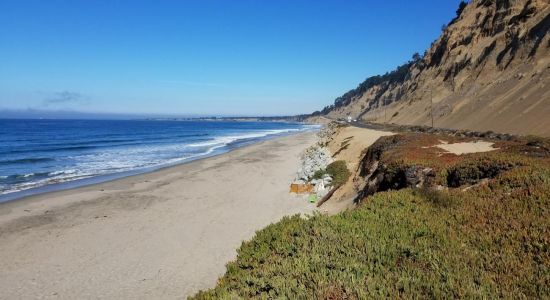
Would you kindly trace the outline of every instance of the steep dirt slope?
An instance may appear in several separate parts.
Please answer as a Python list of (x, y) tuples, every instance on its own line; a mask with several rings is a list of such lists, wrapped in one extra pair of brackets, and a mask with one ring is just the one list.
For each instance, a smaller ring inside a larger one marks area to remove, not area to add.
[(432, 107), (435, 126), (460, 129), (487, 130), (519, 134), (533, 134), (550, 136), (550, 33), (550, 0), (475, 0), (470, 2), (444, 30), (441, 35), (424, 54), (385, 76), (368, 79), (357, 88), (336, 99), (335, 104), (325, 108), (321, 113), (331, 118), (352, 117), (374, 122), (388, 122), (400, 124), (430, 125)]

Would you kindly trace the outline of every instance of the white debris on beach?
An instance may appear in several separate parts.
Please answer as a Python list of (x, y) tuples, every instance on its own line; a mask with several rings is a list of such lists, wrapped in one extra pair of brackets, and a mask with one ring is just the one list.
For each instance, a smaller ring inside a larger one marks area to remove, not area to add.
[(305, 150), (301, 158), (301, 166), (297, 173), (296, 179), (303, 181), (302, 184), (311, 180), (316, 171), (325, 169), (328, 164), (332, 162), (331, 154), (327, 148), (318, 145), (314, 145)]
[(330, 189), (330, 186), (333, 180), (330, 175), (324, 174), (319, 178), (314, 178), (315, 173), (318, 171), (325, 170), (332, 161), (332, 155), (326, 146), (328, 143), (328, 139), (332, 136), (331, 131), (334, 129), (329, 126), (327, 126), (318, 132), (319, 141), (305, 150), (301, 156), (301, 163), (295, 178), (294, 184), (304, 185), (309, 184), (313, 186), (313, 192), (320, 198), (326, 195)]

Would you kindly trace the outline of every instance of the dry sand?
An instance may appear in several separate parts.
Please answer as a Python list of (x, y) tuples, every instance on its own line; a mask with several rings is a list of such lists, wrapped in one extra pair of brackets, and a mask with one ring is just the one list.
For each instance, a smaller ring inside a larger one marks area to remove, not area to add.
[(457, 155), (472, 153), (492, 151), (498, 149), (493, 147), (494, 143), (483, 141), (476, 141), (474, 142), (464, 142), (448, 144), (449, 143), (444, 142), (436, 147), (443, 149), (450, 153)]
[(214, 157), (153, 172), (86, 187), (41, 195), (0, 205), (0, 299), (24, 299), (47, 298), (74, 299), (102, 298), (115, 299), (169, 299), (182, 298), (199, 290), (214, 286), (218, 277), (224, 273), (226, 263), (236, 257), (236, 250), (243, 240), (250, 239), (256, 231), (286, 215), (311, 212), (315, 206), (288, 194), (288, 190), (299, 163), (299, 153), (315, 141), (314, 133), (306, 133), (263, 142)]

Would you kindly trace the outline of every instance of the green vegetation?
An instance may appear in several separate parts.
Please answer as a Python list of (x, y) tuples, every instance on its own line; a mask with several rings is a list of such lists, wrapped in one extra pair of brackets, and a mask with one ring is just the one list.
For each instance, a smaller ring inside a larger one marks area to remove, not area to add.
[(453, 22), (457, 20), (461, 15), (464, 9), (467, 7), (468, 3), (465, 1), (461, 1), (459, 4), (459, 6), (456, 11), (456, 16), (454, 20), (453, 18)]
[(342, 160), (337, 160), (339, 161), (335, 161), (328, 165), (326, 169), (322, 169), (315, 172), (312, 179), (320, 179), (324, 177), (324, 175), (329, 175), (333, 178), (332, 182), (334, 186), (338, 186), (346, 183), (349, 178), (351, 174), (349, 170), (347, 169), (346, 162)]
[[(385, 165), (391, 165), (388, 170), (398, 172), (409, 166), (427, 166), (434, 170), (434, 183), (450, 187), (444, 190), (404, 188), (379, 192), (363, 200), (357, 209), (333, 216), (315, 215), (307, 219), (297, 216), (289, 217), (258, 232), (251, 241), (244, 242), (238, 251), (238, 259), (228, 264), (226, 273), (215, 288), (195, 295), (196, 299), (263, 298), (316, 299), (413, 298), (521, 298), (543, 299), (550, 297), (550, 145), (547, 140), (531, 139), (497, 143), (498, 151), (458, 156), (444, 153), (433, 146), (443, 139), (451, 142), (457, 138), (420, 134), (408, 134), (382, 138), (366, 152), (364, 160), (374, 159)], [(335, 162), (331, 169), (343, 170), (341, 162)]]
[(347, 106), (351, 103), (353, 99), (361, 95), (371, 88), (378, 85), (384, 84), (382, 91), (378, 92), (377, 97), (378, 98), (388, 89), (391, 84), (398, 84), (403, 82), (410, 77), (410, 68), (421, 60), (416, 56), (411, 60), (399, 66), (395, 69), (382, 75), (378, 75), (367, 78), (366, 80), (359, 84), (359, 86), (347, 92), (341, 96), (335, 99), (334, 104), (325, 107), (319, 112), (315, 112), (311, 115), (325, 115), (335, 108)]
[[(412, 59), (398, 66), (393, 70), (382, 75), (377, 75), (369, 77), (362, 82), (355, 88), (348, 91), (335, 99), (333, 104), (325, 106), (322, 110), (313, 112), (310, 116), (326, 115), (335, 109), (347, 106), (355, 99), (360, 97), (368, 90), (379, 85), (379, 89), (374, 96), (374, 99), (370, 100), (371, 103), (380, 103), (384, 93), (393, 85), (400, 84), (411, 78), (413, 68), (417, 68), (421, 70), (426, 67), (423, 57), (427, 57), (427, 49), (422, 56), (417, 53), (412, 54)], [(456, 16), (447, 24), (441, 25), (443, 33), (447, 27), (457, 21), (468, 4), (466, 1), (461, 1), (456, 11)], [(390, 101), (398, 101), (402, 99), (402, 94), (390, 95)], [(445, 49), (445, 43), (442, 48), (432, 55), (432, 60), (443, 55), (439, 52)], [(361, 110), (371, 110), (370, 106), (365, 108), (362, 104)], [(437, 40), (431, 43), (433, 45)], [(437, 60), (439, 64), (440, 58)]]
[(327, 169), (322, 169), (318, 170), (314, 173), (313, 178), (314, 179), (321, 179), (326, 175), (328, 174), (326, 170)]
[(351, 174), (346, 165), (346, 162), (342, 160), (337, 160), (339, 161), (335, 161), (328, 165), (326, 170), (329, 175), (333, 178), (332, 182), (334, 186), (338, 186), (343, 184), (346, 183), (349, 178)]

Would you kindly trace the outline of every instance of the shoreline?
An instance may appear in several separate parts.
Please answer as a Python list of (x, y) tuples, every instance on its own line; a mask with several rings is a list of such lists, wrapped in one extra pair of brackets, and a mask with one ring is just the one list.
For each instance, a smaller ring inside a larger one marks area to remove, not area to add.
[(116, 172), (111, 174), (96, 175), (84, 178), (48, 184), (5, 194), (0, 194), (0, 206), (6, 203), (24, 200), (27, 198), (62, 191), (76, 189), (83, 187), (90, 186), (139, 175), (146, 174), (181, 165), (225, 154), (246, 147), (272, 140), (288, 136), (297, 135), (312, 132), (317, 132), (318, 129), (307, 129), (302, 131), (285, 133), (265, 136), (249, 141), (244, 141), (241, 145), (232, 147), (228, 145), (221, 147), (226, 149), (215, 150), (211, 153), (182, 160), (180, 162), (164, 164), (120, 172)]
[(225, 264), (236, 257), (236, 250), (242, 241), (250, 239), (256, 231), (288, 215), (308, 214), (315, 210), (314, 205), (289, 193), (288, 188), (295, 175), (301, 152), (317, 140), (313, 131), (271, 139), (238, 148), (223, 154), (165, 168), (155, 171), (73, 189), (46, 193), (0, 204), (0, 256), (7, 258), (0, 262), (0, 287), (7, 298), (95, 298), (181, 298), (215, 285), (216, 281), (225, 271)]

